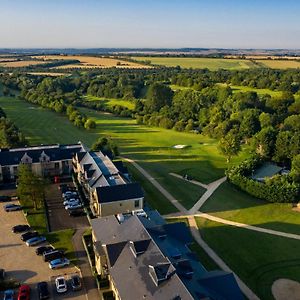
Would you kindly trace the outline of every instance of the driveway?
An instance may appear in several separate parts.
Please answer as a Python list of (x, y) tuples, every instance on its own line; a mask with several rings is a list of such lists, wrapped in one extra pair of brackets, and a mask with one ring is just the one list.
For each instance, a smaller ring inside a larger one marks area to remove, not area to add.
[[(5, 269), (7, 276), (15, 278), (22, 283), (29, 284), (32, 288), (32, 295), (31, 299), (37, 299), (36, 290), (36, 284), (41, 281), (47, 281), (50, 287), (52, 277), (62, 274), (69, 274), (77, 272), (79, 270), (75, 267), (71, 267), (55, 270), (50, 270), (47, 263), (43, 262), (42, 257), (35, 254), (35, 247), (27, 247), (25, 243), (21, 241), (20, 234), (16, 234), (12, 233), (11, 228), (18, 224), (25, 224), (27, 223), (22, 211), (12, 212), (5, 212), (2, 207), (6, 203), (0, 203), (0, 266)], [(81, 299), (87, 299), (83, 295), (80, 299)], [(17, 204), (17, 201), (11, 201)]]
[[(63, 205), (63, 199), (61, 193), (59, 189), (59, 184), (52, 184), (47, 188), (46, 195), (46, 201), (48, 208), (50, 228), (50, 231), (62, 230), (71, 228), (76, 229), (90, 226), (88, 222), (87, 217), (85, 216), (70, 217), (68, 213), (65, 209)], [(67, 183), (71, 185), (71, 182), (67, 182)]]

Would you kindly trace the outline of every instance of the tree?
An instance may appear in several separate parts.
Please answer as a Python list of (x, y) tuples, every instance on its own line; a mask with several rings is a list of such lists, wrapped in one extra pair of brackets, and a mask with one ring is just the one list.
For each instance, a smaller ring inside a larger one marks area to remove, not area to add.
[(20, 164), (18, 168), (18, 182), (17, 193), (22, 202), (28, 200), (33, 203), (32, 204), (34, 208), (34, 210), (36, 210), (41, 207), (43, 202), (44, 197), (45, 185), (45, 181), (40, 178), (33, 173), (27, 164)]
[(114, 156), (119, 156), (120, 154), (118, 147), (111, 139), (106, 137), (101, 137), (103, 138), (100, 138), (92, 145), (91, 150), (94, 151), (110, 151), (112, 152)]
[(276, 137), (277, 133), (275, 129), (273, 127), (269, 126), (269, 127), (264, 128), (254, 136), (253, 141), (253, 146), (256, 152), (262, 156), (267, 158), (271, 158), (273, 155), (275, 148)]
[(94, 120), (90, 119), (87, 119), (87, 120), (84, 125), (84, 128), (88, 130), (96, 128), (96, 124)]
[(293, 158), (292, 163), (291, 176), (295, 182), (300, 183), (300, 154), (297, 155)]
[(229, 163), (232, 157), (233, 156), (238, 155), (241, 149), (241, 142), (237, 132), (234, 130), (230, 130), (227, 134), (227, 135), (220, 139), (219, 143), (218, 145), (221, 152), (221, 153), (227, 157), (227, 163)]
[(170, 106), (172, 102), (173, 92), (169, 87), (163, 84), (158, 83), (154, 83), (154, 84), (150, 86), (148, 90), (147, 95), (146, 107), (149, 112), (157, 112), (164, 106)]

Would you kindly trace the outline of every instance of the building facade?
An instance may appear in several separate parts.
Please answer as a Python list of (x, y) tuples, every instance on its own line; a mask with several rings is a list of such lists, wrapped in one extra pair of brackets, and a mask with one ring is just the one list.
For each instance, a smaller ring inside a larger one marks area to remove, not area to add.
[(73, 167), (79, 183), (82, 186), (86, 196), (89, 199), (91, 211), (95, 217), (99, 217), (129, 212), (136, 210), (142, 209), (144, 205), (144, 194), (141, 187), (138, 183), (134, 183), (130, 181), (129, 176), (126, 169), (120, 162), (114, 163), (109, 156), (100, 151), (98, 152), (89, 151), (83, 147), (83, 151), (76, 153), (73, 159)]
[(32, 172), (38, 176), (44, 177), (48, 177), (64, 175), (70, 175), (73, 169), (72, 160), (73, 156), (82, 149), (82, 144), (61, 145), (57, 144), (55, 145), (44, 145), (28, 147), (7, 149), (0, 149), (0, 183), (10, 183), (16, 181), (18, 174), (18, 166), (21, 164), (26, 164), (31, 168)]

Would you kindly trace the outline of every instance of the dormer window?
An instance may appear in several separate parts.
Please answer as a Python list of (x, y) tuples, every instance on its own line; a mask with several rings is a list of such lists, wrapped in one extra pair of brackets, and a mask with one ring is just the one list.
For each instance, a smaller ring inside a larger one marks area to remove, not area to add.
[(161, 283), (169, 278), (171, 274), (169, 271), (170, 271), (170, 268), (171, 264), (169, 263), (159, 263), (154, 266), (150, 265), (149, 266), (149, 274), (152, 279), (156, 285), (157, 287)]
[(130, 242), (130, 248), (134, 255), (136, 257), (144, 253), (148, 248), (151, 241), (150, 239), (146, 239), (148, 240), (131, 241)]

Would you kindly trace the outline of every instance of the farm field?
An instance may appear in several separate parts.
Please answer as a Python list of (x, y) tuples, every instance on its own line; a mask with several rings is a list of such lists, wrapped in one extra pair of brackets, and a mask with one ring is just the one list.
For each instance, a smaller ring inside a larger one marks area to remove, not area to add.
[(154, 57), (148, 56), (150, 57), (131, 57), (138, 61), (151, 61), (152, 64), (157, 65), (163, 65), (169, 67), (174, 67), (179, 66), (183, 68), (207, 68), (211, 70), (225, 69), (232, 70), (246, 69), (258, 67), (252, 62), (248, 60), (240, 59), (233, 59), (211, 58), (179, 57)]
[(299, 241), (282, 237), (273, 236), (269, 234), (260, 233), (241, 228), (234, 227), (198, 218), (196, 220), (202, 237), (219, 255), (225, 262), (261, 299), (268, 300), (275, 299), (272, 295), (271, 288), (274, 281), (281, 278), (286, 278), (300, 282), (300, 264)]
[(289, 233), (299, 234), (300, 230), (300, 212), (294, 211), (293, 212), (291, 204), (285, 203), (270, 203), (256, 198), (244, 192), (239, 190), (229, 183), (224, 182), (206, 202), (201, 209), (202, 211), (221, 218), (251, 225), (257, 226)]
[(13, 67), (11, 68), (25, 67), (34, 65), (45, 64), (45, 62), (43, 61), (25, 60), (18, 61), (16, 60), (17, 61), (4, 62), (0, 62), (0, 67)]
[(277, 69), (283, 69), (296, 68), (300, 68), (300, 61), (290, 60), (256, 60), (256, 62), (268, 68)]
[[(228, 85), (231, 87), (233, 93), (244, 92), (255, 92), (259, 95), (264, 95), (268, 94), (273, 97), (279, 97), (283, 94), (282, 93), (281, 91), (275, 91), (268, 89), (253, 88), (253, 87), (246, 86), (230, 85), (232, 84)], [(228, 84), (220, 83), (217, 85), (221, 86), (226, 87), (227, 85)]]
[(33, 56), (36, 58), (42, 59), (46, 61), (50, 60), (78, 60), (81, 62), (78, 64), (74, 64), (52, 67), (56, 69), (60, 69), (81, 68), (81, 69), (88, 68), (109, 68), (113, 67), (120, 68), (152, 68), (149, 66), (147, 66), (137, 63), (130, 62), (119, 59), (114, 58), (100, 57), (87, 56), (71, 55), (48, 55), (44, 56)]
[(105, 106), (110, 107), (117, 105), (125, 107), (131, 110), (134, 110), (135, 106), (135, 103), (132, 101), (120, 99), (110, 98), (98, 97), (90, 95), (86, 95), (88, 96), (84, 96), (84, 100), (91, 102), (95, 102), (95, 103), (99, 102), (103, 102)]

